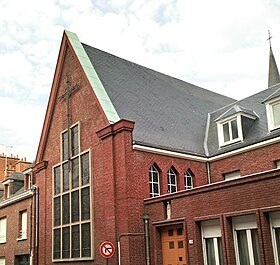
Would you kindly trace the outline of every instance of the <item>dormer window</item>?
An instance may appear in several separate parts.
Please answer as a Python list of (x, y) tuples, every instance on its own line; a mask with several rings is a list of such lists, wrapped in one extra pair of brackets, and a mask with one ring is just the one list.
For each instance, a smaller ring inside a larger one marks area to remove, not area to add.
[(241, 123), (241, 116), (239, 115), (230, 119), (225, 120), (218, 123), (218, 129), (219, 145), (222, 146), (237, 142), (243, 140), (242, 128)]
[(214, 121), (218, 122), (217, 123), (218, 134), (219, 146), (222, 147), (234, 143), (243, 141), (246, 136), (249, 132), (254, 122), (259, 116), (254, 111), (239, 105), (234, 105), (228, 109)]
[(268, 101), (266, 104), (267, 115), (268, 123), (268, 127), (269, 131), (271, 131), (280, 128), (280, 99), (278, 98), (271, 101)]

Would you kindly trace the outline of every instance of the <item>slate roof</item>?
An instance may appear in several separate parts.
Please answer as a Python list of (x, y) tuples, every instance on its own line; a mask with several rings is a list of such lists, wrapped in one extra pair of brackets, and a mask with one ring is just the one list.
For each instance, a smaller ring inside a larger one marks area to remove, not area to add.
[(252, 110), (246, 108), (238, 105), (237, 104), (233, 104), (235, 105), (229, 107), (229, 108), (219, 117), (214, 121), (219, 121), (230, 117), (239, 113), (251, 116), (253, 118), (257, 118), (257, 117), (256, 113)]
[[(275, 94), (279, 96), (280, 83), (251, 96), (231, 104), (213, 112), (210, 115), (210, 123), (207, 144), (208, 150), (210, 156), (221, 154), (230, 151), (253, 144), (259, 143), (266, 140), (274, 138), (280, 136), (280, 130), (276, 130), (271, 132), (268, 131), (268, 127), (266, 110), (265, 101), (268, 99), (275, 98)], [(250, 128), (247, 128), (246, 135), (244, 135), (244, 141), (235, 143), (231, 145), (219, 148), (217, 131), (217, 125), (216, 120), (227, 111), (225, 110), (231, 109), (235, 105), (244, 106), (248, 109), (253, 111), (258, 116), (251, 124)]]
[(127, 119), (135, 122), (135, 127), (133, 133), (133, 138), (134, 142), (144, 145), (182, 152), (190, 154), (195, 154), (205, 156), (204, 143), (205, 133), (208, 113), (236, 101), (235, 100), (158, 72), (89, 46), (83, 43), (82, 45), (92, 64), (116, 111), (121, 119)]

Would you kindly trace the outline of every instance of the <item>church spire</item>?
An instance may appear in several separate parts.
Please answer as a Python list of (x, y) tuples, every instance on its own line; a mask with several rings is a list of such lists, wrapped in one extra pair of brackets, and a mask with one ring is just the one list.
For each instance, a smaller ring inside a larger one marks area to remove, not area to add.
[(268, 83), (268, 87), (270, 87), (279, 83), (280, 83), (280, 77), (276, 62), (273, 54), (271, 44), (271, 40), (272, 36), (270, 35), (270, 31), (268, 31), (269, 37), (268, 39), (270, 47), (269, 64), (269, 68)]

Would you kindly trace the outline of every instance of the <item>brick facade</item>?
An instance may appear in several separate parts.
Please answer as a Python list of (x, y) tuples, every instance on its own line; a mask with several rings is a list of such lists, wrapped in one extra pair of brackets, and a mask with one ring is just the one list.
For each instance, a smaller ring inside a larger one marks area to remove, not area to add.
[[(149, 217), (149, 231), (151, 258), (151, 265), (162, 265), (161, 230), (172, 225), (181, 225), (185, 232), (187, 265), (203, 264), (203, 245), (201, 235), (201, 221), (217, 219), (221, 227), (223, 256), (224, 264), (236, 264), (236, 256), (233, 244), (233, 217), (248, 215), (252, 215), (256, 218), (261, 260), (262, 264), (274, 264), (270, 229), (269, 214), (280, 209), (278, 191), (280, 186), (279, 171), (275, 165), (275, 161), (280, 159), (280, 143), (256, 145), (254, 149), (246, 150), (209, 157), (174, 152), (172, 155), (164, 150), (152, 151), (143, 146), (137, 149), (133, 139), (136, 123), (122, 118), (116, 123), (109, 122), (86, 76), (68, 39), (64, 35), (59, 57), (35, 165), (34, 172), (39, 192), (39, 238), (36, 264), (53, 264), (57, 262), (52, 259), (53, 251), (53, 218), (54, 179), (53, 168), (61, 162), (62, 142), (61, 143), (62, 132), (75, 124), (79, 124), (79, 146), (82, 151), (90, 150), (90, 168), (92, 235), (92, 258), (83, 260), (65, 260), (63, 264), (103, 264), (107, 261), (101, 256), (99, 249), (103, 241), (111, 241), (116, 247), (119, 240), (121, 244), (121, 256), (117, 249), (114, 256), (108, 260), (108, 265), (118, 264), (119, 257), (122, 265), (146, 265), (143, 217), (146, 213)], [(149, 170), (155, 163), (160, 172), (160, 197), (150, 198)], [(67, 124), (67, 101), (60, 98), (65, 91), (65, 76), (70, 73), (71, 85), (78, 84), (78, 88), (70, 95), (70, 124)], [(169, 194), (168, 190), (167, 173), (170, 168), (174, 168), (177, 174), (178, 192)], [(184, 190), (184, 175), (187, 170), (192, 171), (194, 189)], [(240, 170), (241, 178), (224, 182), (224, 174)], [(171, 203), (171, 218), (167, 217), (167, 202)]]

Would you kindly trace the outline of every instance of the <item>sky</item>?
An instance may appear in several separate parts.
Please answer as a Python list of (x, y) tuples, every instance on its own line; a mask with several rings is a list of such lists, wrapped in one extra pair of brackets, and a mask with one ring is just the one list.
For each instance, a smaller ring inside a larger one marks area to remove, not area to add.
[(74, 32), (82, 42), (134, 62), (216, 92), (237, 99), (244, 98), (267, 88), (268, 64), (269, 53), (268, 32), (270, 29), (272, 46), (276, 61), (280, 63), (280, 1), (270, 0), (158, 0), (40, 0), (0, 0), (0, 149), (0, 154), (17, 155), (31, 162), (35, 159), (60, 46), (64, 29)]

